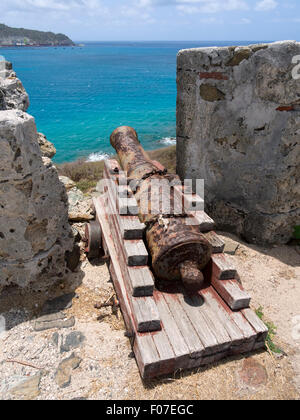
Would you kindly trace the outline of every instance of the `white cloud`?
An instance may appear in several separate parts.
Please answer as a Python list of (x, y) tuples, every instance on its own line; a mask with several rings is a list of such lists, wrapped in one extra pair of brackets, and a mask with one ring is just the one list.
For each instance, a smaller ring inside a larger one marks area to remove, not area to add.
[(242, 18), (240, 22), (242, 24), (251, 24), (252, 23), (251, 19), (246, 18)]
[(278, 7), (278, 2), (274, 0), (262, 0), (256, 3), (255, 10), (258, 11), (267, 11), (272, 10)]
[(250, 9), (247, 3), (245, 0), (137, 0), (137, 7), (145, 7), (152, 8), (156, 6), (175, 6), (178, 11), (189, 14), (196, 13), (215, 13), (223, 11), (244, 10)]

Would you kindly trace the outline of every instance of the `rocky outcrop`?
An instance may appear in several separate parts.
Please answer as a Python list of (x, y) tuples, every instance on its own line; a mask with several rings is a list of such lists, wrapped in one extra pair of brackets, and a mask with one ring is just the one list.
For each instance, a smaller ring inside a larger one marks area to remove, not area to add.
[(16, 285), (24, 287), (37, 282), (39, 288), (44, 288), (65, 275), (66, 266), (65, 259), (65, 253), (73, 248), (73, 236), (68, 222), (67, 209), (67, 196), (63, 184), (59, 181), (57, 173), (50, 159), (42, 157), (37, 140), (37, 134), (34, 119), (22, 111), (11, 110), (0, 112), (0, 214), (0, 286)]
[(47, 140), (46, 136), (45, 135), (41, 133), (36, 133), (38, 134), (38, 138), (37, 138), (41, 151), (42, 155), (45, 157), (51, 158), (55, 156), (56, 152), (56, 150), (53, 144)]
[[(0, 111), (4, 110), (15, 109), (27, 111), (29, 104), (29, 98), (23, 86), (21, 81), (17, 78), (16, 73), (13, 71), (12, 64), (6, 61), (0, 61)], [(46, 157), (51, 158), (56, 154), (56, 150), (53, 144), (47, 140), (46, 136), (41, 133), (37, 133), (37, 140), (39, 144), (41, 149), (42, 155)]]
[(16, 73), (12, 70), (12, 64), (6, 61), (0, 61), (0, 111), (4, 110), (13, 109), (18, 109), (24, 111), (28, 110), (29, 104), (29, 99), (27, 94), (20, 80), (16, 77)]
[(0, 112), (0, 214), (0, 286), (17, 285), (23, 287), (38, 281), (38, 287), (43, 288), (65, 275), (65, 253), (73, 248), (73, 236), (68, 222), (67, 205), (67, 196), (63, 184), (59, 181), (57, 173), (50, 159), (42, 157), (37, 140), (37, 134), (34, 119), (29, 115), (21, 111), (11, 110)]
[(262, 244), (279, 244), (288, 242), (292, 236), (293, 228), (300, 221), (300, 175), (299, 166), (300, 144), (300, 81), (296, 66), (300, 53), (300, 43), (288, 41), (270, 44), (252, 45), (245, 47), (201, 48), (181, 51), (178, 56), (177, 144), (177, 167), (181, 178), (205, 179), (205, 196), (206, 210), (216, 221), (218, 228), (235, 232), (250, 242)]
[(42, 290), (65, 276), (68, 264), (66, 260), (73, 250), (74, 240), (71, 228), (68, 223), (68, 200), (64, 184), (59, 180), (57, 172), (50, 159), (55, 154), (55, 149), (42, 134), (37, 133), (34, 118), (25, 113), (29, 105), (28, 95), (13, 71), (10, 63), (2, 62), (2, 71), (0, 75), (0, 92), (2, 100), (0, 102), (0, 250), (0, 291), (4, 286), (16, 285), (24, 288), (29, 286)]

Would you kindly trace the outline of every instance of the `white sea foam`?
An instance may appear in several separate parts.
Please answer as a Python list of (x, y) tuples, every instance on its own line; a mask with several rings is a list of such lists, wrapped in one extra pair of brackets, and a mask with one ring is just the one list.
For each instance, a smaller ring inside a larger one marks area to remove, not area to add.
[(95, 153), (91, 153), (88, 157), (86, 161), (89, 162), (94, 162), (101, 161), (107, 159), (111, 157), (109, 154), (102, 152), (97, 152)]
[(167, 145), (176, 145), (176, 138), (170, 137), (164, 137), (166, 138), (161, 138), (163, 139), (159, 140), (159, 144), (160, 143)]

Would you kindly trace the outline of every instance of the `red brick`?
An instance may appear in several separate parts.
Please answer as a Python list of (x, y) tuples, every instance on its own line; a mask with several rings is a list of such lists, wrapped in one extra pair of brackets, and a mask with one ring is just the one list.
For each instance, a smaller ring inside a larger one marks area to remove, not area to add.
[(287, 112), (292, 111), (294, 110), (294, 106), (292, 105), (290, 106), (281, 106), (276, 109), (278, 111), (285, 111)]

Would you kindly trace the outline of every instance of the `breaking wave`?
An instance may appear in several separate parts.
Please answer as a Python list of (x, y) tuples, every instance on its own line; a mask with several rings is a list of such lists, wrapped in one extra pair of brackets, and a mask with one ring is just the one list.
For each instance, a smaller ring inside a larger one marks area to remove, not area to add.
[(95, 153), (91, 153), (88, 157), (86, 161), (89, 162), (96, 162), (101, 161), (107, 159), (111, 157), (109, 154), (102, 152), (97, 152)]
[(168, 145), (176, 145), (176, 138), (170, 137), (166, 137), (159, 140), (160, 145), (161, 144)]

